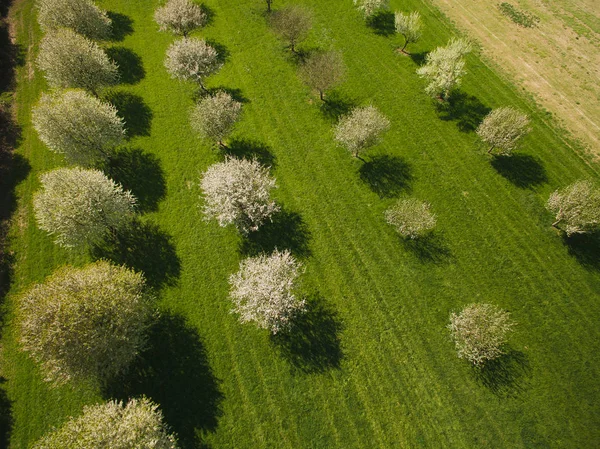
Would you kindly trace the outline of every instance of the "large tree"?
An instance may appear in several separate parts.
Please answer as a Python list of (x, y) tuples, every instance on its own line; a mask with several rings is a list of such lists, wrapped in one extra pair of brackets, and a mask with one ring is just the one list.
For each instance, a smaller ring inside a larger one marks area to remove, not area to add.
[(341, 118), (335, 129), (335, 139), (352, 153), (355, 157), (360, 158), (359, 153), (377, 143), (382, 133), (388, 129), (390, 125), (389, 121), (378, 109), (373, 106), (354, 108), (349, 114)]
[(214, 142), (216, 141), (221, 147), (225, 147), (223, 140), (231, 131), (241, 114), (241, 103), (234, 100), (227, 92), (219, 92), (212, 96), (208, 96), (201, 100), (193, 110), (190, 119), (192, 128), (202, 136)]
[(96, 94), (100, 88), (116, 84), (119, 78), (118, 67), (95, 42), (69, 29), (64, 28), (47, 33), (41, 42), (37, 62), (39, 68), (45, 72), (45, 76), (49, 84), (53, 87), (64, 87), (83, 88)]
[(104, 260), (80, 268), (66, 267), (60, 269), (40, 284), (34, 286), (21, 297), (17, 313), (18, 319), (19, 339), (23, 348), (40, 365), (46, 381), (60, 384), (73, 380), (91, 380), (101, 383), (113, 376), (123, 372), (144, 347), (146, 340), (146, 332), (153, 313), (149, 296), (144, 292), (145, 282), (142, 275), (124, 267), (112, 265)]
[(198, 83), (205, 92), (206, 90), (203, 82), (205, 78), (218, 71), (222, 66), (217, 50), (211, 46), (204, 40), (192, 38), (183, 38), (172, 43), (167, 50), (167, 56), (165, 60), (165, 66), (167, 70), (173, 78), (181, 80), (190, 80)]
[(399, 50), (405, 54), (407, 45), (417, 42), (421, 36), (421, 30), (422, 26), (421, 17), (418, 12), (414, 11), (409, 14), (404, 14), (400, 12), (395, 12), (395, 30), (404, 37), (404, 46)]
[(274, 334), (289, 328), (290, 321), (295, 315), (304, 311), (305, 307), (305, 301), (296, 297), (294, 290), (296, 280), (300, 273), (301, 265), (288, 251), (276, 251), (270, 255), (263, 254), (256, 257), (246, 259), (241, 262), (239, 271), (230, 277), (231, 290), (230, 295), (234, 303), (234, 311), (239, 314), (239, 318), (242, 323), (251, 321), (256, 323), (258, 327), (270, 330)]
[(556, 190), (549, 198), (546, 206), (555, 216), (555, 221), (552, 226), (557, 227), (562, 224), (567, 235), (589, 233), (600, 229), (600, 189), (592, 182), (588, 180), (583, 180), (576, 182), (561, 190)]
[(36, 220), (40, 228), (54, 236), (58, 244), (66, 247), (91, 245), (99, 243), (112, 231), (120, 229), (129, 224), (133, 216), (135, 200), (132, 194), (105, 176), (101, 171), (76, 168), (59, 168), (41, 175), (42, 189), (34, 194), (33, 203)]
[(324, 101), (324, 92), (339, 83), (343, 77), (345, 69), (341, 53), (337, 51), (328, 51), (324, 52), (316, 52), (311, 54), (304, 63), (300, 70), (301, 76), (311, 88), (318, 90), (321, 100)]
[(32, 119), (33, 125), (43, 142), (54, 152), (64, 154), (69, 161), (88, 166), (108, 158), (112, 150), (125, 139), (124, 122), (118, 117), (116, 108), (109, 103), (105, 103), (81, 90), (68, 90), (51, 94), (43, 94), (37, 106), (33, 108)]
[(117, 401), (111, 401), (106, 403), (83, 407), (83, 413), (77, 417), (72, 417), (59, 428), (54, 430), (33, 445), (32, 449), (178, 449), (175, 436), (171, 434), (157, 405), (143, 397), (139, 399), (130, 399), (127, 405)]
[(207, 17), (202, 8), (198, 5), (189, 0), (168, 0), (166, 4), (158, 8), (154, 14), (154, 19), (159, 25), (161, 31), (170, 31), (175, 34), (186, 36), (190, 32), (196, 28), (202, 27), (207, 22)]
[(257, 161), (226, 157), (224, 162), (214, 164), (202, 175), (201, 184), (206, 204), (203, 211), (207, 217), (217, 219), (220, 225), (224, 227), (233, 223), (243, 234), (255, 231), (274, 213), (280, 209), (270, 196), (271, 190), (276, 187), (275, 180), (269, 176), (269, 168), (263, 166)]
[(403, 236), (411, 239), (415, 239), (423, 236), (435, 228), (436, 222), (436, 216), (430, 210), (430, 204), (420, 201), (414, 198), (408, 199), (401, 199), (393, 206), (385, 212), (386, 221), (396, 228), (397, 232)]
[(483, 141), (489, 145), (488, 154), (497, 148), (498, 153), (504, 155), (509, 156), (516, 147), (521, 139), (530, 131), (529, 124), (529, 119), (527, 115), (512, 107), (502, 107), (492, 110), (477, 128), (476, 133)]
[(376, 13), (389, 7), (389, 0), (353, 0), (358, 9), (363, 13), (365, 17), (369, 18), (376, 14)]
[(271, 25), (276, 33), (289, 42), (289, 47), (292, 52), (296, 53), (296, 45), (308, 35), (312, 25), (312, 15), (310, 11), (303, 7), (298, 5), (290, 5), (274, 12), (271, 17)]
[(37, 0), (36, 4), (38, 8), (38, 21), (41, 27), (45, 31), (50, 31), (59, 28), (69, 28), (78, 33), (91, 39), (108, 39), (112, 33), (111, 21), (106, 12), (97, 7), (91, 0)]

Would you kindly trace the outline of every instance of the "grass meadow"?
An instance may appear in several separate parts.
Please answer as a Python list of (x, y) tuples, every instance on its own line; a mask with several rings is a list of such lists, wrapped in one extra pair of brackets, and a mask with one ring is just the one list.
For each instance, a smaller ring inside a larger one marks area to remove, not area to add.
[[(199, 94), (197, 87), (170, 79), (163, 65), (165, 50), (176, 37), (158, 31), (152, 16), (158, 0), (100, 0), (97, 4), (111, 12), (117, 34), (106, 50), (121, 66), (123, 83), (102, 95), (116, 105), (127, 122), (130, 138), (104, 170), (140, 198), (140, 218), (135, 228), (104, 247), (81, 253), (61, 249), (35, 225), (31, 202), (40, 173), (65, 162), (42, 146), (30, 124), (30, 110), (47, 86), (33, 64), (40, 36), (31, 0), (16, 1), (11, 15), (25, 58), (18, 70), (17, 111), (22, 133), (17, 155), (25, 160), (11, 234), (14, 263), (2, 334), (4, 387), (10, 399), (11, 448), (25, 448), (87, 404), (144, 394), (158, 402), (184, 448), (591, 448), (600, 445), (600, 301), (600, 241), (594, 237), (564, 239), (550, 225), (553, 219), (543, 206), (550, 192), (581, 178), (599, 179), (599, 167), (576, 153), (542, 113), (473, 54), (467, 58), (468, 75), (446, 108), (424, 94), (424, 82), (414, 73), (426, 53), (456, 34), (449, 22), (426, 1), (391, 0), (392, 10), (419, 10), (425, 23), (422, 41), (410, 47), (411, 58), (395, 52), (403, 39), (390, 33), (390, 15), (382, 15), (369, 27), (349, 0), (297, 0), (314, 12), (314, 27), (300, 49), (333, 48), (342, 51), (347, 70), (345, 81), (322, 102), (297, 77), (298, 61), (268, 28), (264, 2), (257, 0), (205, 0), (212, 17), (208, 26), (192, 34), (216, 44), (226, 59), (222, 70), (205, 83), (211, 89), (226, 88), (245, 104), (243, 117), (230, 138), (228, 152), (241, 157), (255, 157), (271, 166), (279, 187), (274, 193), (284, 211), (250, 239), (202, 219), (199, 175), (224, 154), (192, 135), (187, 116)], [(19, 293), (64, 264), (80, 265), (102, 257), (143, 270), (156, 293), (161, 317), (151, 333), (151, 345), (128, 374), (101, 387), (75, 384), (53, 389), (42, 381), (36, 366), (19, 350), (11, 320)], [(309, 299), (310, 309), (293, 334), (273, 337), (253, 326), (239, 324), (228, 299), (228, 278), (243, 257), (276, 248), (292, 250), (306, 266), (300, 291)], [(450, 313), (472, 302), (490, 302), (510, 311), (517, 324), (507, 355), (478, 371), (457, 358), (446, 327)], [(489, 158), (473, 130), (491, 107), (513, 105), (531, 114), (533, 130), (513, 158)], [(392, 122), (381, 143), (357, 160), (333, 141), (332, 124), (354, 105), (375, 104)], [(420, 243), (405, 243), (384, 220), (383, 212), (400, 197), (409, 195), (430, 202), (439, 222), (434, 236)], [(293, 2), (280, 0), (275, 9)]]

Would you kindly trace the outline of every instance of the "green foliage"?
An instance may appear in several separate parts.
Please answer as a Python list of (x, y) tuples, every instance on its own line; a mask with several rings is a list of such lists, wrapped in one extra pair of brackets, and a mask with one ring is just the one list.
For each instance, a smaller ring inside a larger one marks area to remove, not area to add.
[(47, 31), (62, 28), (69, 28), (79, 34), (87, 37), (91, 39), (108, 39), (112, 33), (111, 21), (105, 12), (99, 8), (90, 0), (36, 0), (36, 4), (38, 8), (38, 21), (43, 29)]
[(498, 5), (501, 12), (515, 23), (521, 26), (530, 28), (535, 26), (540, 22), (540, 18), (535, 15), (525, 11), (521, 10), (513, 5), (507, 2), (503, 2)]

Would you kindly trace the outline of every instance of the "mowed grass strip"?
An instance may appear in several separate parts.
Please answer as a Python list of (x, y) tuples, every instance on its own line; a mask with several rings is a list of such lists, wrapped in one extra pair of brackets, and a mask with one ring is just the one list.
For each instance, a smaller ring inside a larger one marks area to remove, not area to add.
[[(198, 182), (200, 173), (223, 156), (196, 138), (187, 125), (196, 92), (193, 86), (170, 80), (163, 66), (164, 52), (175, 37), (159, 32), (151, 17), (158, 1), (126, 2), (103, 0), (100, 6), (131, 19), (131, 32), (120, 42), (107, 44), (128, 49), (141, 58), (145, 77), (114, 89), (137, 96), (152, 112), (151, 126), (128, 144), (159, 159), (167, 192), (156, 210), (143, 216), (169, 238), (178, 261), (157, 258), (143, 263), (151, 272), (172, 271), (177, 280), (161, 285), (160, 304), (165, 315), (183, 317), (185, 325), (166, 330), (174, 334), (195, 331), (206, 354), (205, 378), (193, 373), (199, 354), (170, 346), (153, 363), (183, 367), (144, 392), (160, 401), (170, 425), (180, 434), (185, 447), (194, 447), (194, 432), (212, 447), (344, 448), (355, 447), (589, 447), (600, 438), (597, 408), (599, 279), (596, 269), (582, 266), (552, 229), (543, 205), (551, 190), (583, 177), (598, 179), (596, 167), (579, 158), (555, 130), (546, 126), (544, 117), (473, 55), (468, 57), (468, 71), (452, 118), (422, 93), (424, 84), (415, 74), (419, 55), (445, 43), (454, 32), (438, 12), (421, 2), (392, 2), (393, 9), (420, 10), (426, 24), (422, 41), (410, 48), (415, 59), (394, 52), (402, 38), (380, 35), (366, 25), (350, 1), (299, 1), (314, 11), (314, 28), (303, 49), (319, 47), (341, 49), (348, 69), (345, 83), (330, 96), (341, 106), (375, 104), (393, 123), (381, 144), (364, 155), (366, 162), (355, 160), (333, 141), (331, 114), (324, 114), (317, 96), (298, 80), (295, 60), (268, 28), (261, 1), (206, 1), (214, 15), (210, 26), (193, 34), (222, 45), (228, 52), (226, 65), (206, 85), (236, 89), (246, 99), (243, 119), (230, 139), (270, 160), (279, 188), (275, 195), (291, 217), (282, 228), (298, 253), (307, 267), (302, 289), (326, 309), (313, 329), (317, 343), (288, 359), (282, 346), (250, 325), (242, 326), (230, 312), (227, 277), (236, 270), (246, 244), (234, 231), (203, 220)], [(82, 264), (89, 256), (59, 249), (34, 224), (30, 205), (38, 174), (63, 162), (40, 144), (29, 123), (29, 111), (45, 87), (39, 73), (29, 79), (31, 65), (19, 69), (18, 108), (24, 137), (19, 151), (31, 161), (31, 176), (19, 186), (20, 207), (13, 234), (17, 262), (9, 310), (20, 291), (65, 263)], [(18, 351), (9, 315), (3, 337), (14, 423), (11, 440), (13, 447), (25, 447), (86, 404), (102, 400), (102, 393), (88, 386), (53, 390), (41, 382), (35, 366)], [(495, 372), (478, 374), (456, 357), (445, 327), (450, 311), (476, 301), (492, 302), (510, 311), (519, 325), (511, 341), (512, 355)], [(493, 168), (469, 127), (480, 118), (481, 110), (511, 104), (532, 114), (534, 131), (525, 141), (516, 166)], [(439, 219), (435, 242), (427, 248), (405, 245), (385, 222), (382, 213), (401, 195), (410, 195), (430, 202)], [(15, 15), (21, 45), (34, 53), (39, 34), (30, 2), (21, 2)], [(212, 391), (202, 380), (213, 379), (218, 391)], [(334, 322), (332, 333), (324, 324)]]

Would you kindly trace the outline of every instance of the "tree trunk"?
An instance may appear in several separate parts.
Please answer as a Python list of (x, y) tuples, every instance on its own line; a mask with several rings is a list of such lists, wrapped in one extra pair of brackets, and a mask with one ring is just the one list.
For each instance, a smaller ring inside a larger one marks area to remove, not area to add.
[(198, 82), (200, 86), (203, 91), (203, 92), (208, 93), (208, 91), (204, 85), (201, 79), (199, 79)]
[(488, 154), (492, 154), (491, 153), (495, 147), (496, 146), (492, 145), (487, 152)]
[(223, 149), (227, 148), (227, 146), (223, 141), (221, 138), (218, 142), (218, 145)]
[(272, 1), (270, 0), (268, 0), (266, 1), (267, 5), (267, 12), (270, 13), (271, 11), (271, 5)]
[(553, 224), (552, 222), (552, 227), (555, 227), (553, 228), (559, 229), (557, 225), (563, 220), (561, 219), (556, 220)]
[(405, 50), (408, 44), (408, 40), (406, 38), (405, 36), (405, 41), (404, 45), (400, 51), (403, 53), (407, 54), (409, 53), (405, 51)]
[(323, 90), (319, 89), (320, 96), (320, 100), (323, 101), (325, 101), (324, 96)]

